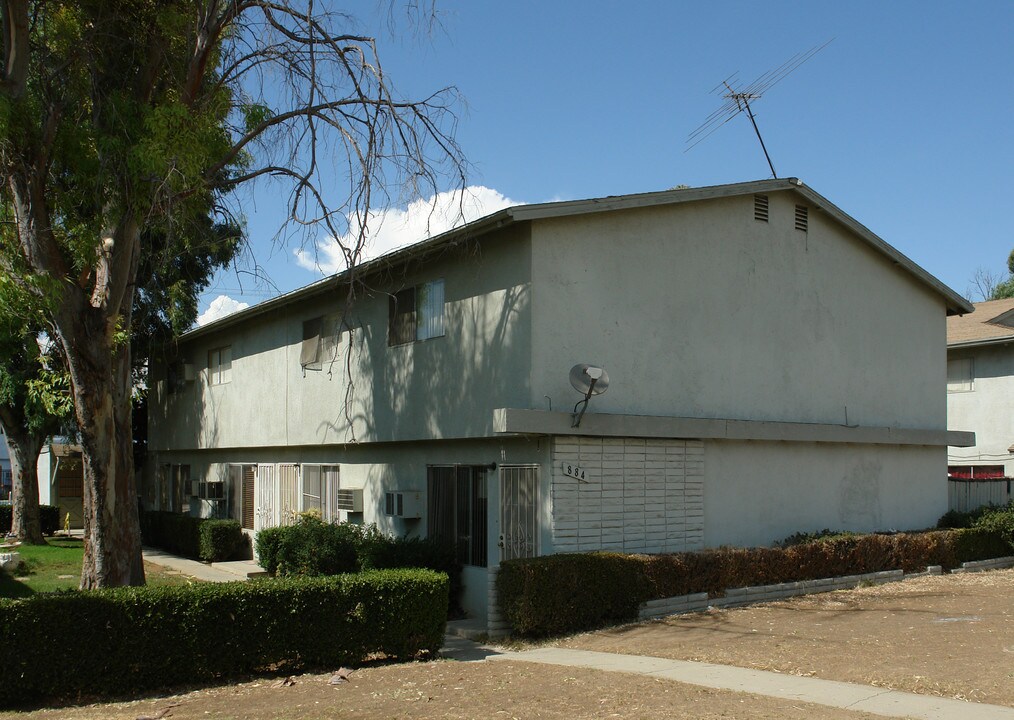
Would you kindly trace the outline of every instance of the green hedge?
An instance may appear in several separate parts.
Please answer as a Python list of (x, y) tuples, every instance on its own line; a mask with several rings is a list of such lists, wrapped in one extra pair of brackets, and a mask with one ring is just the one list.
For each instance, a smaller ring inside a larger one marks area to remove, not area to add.
[(238, 521), (197, 518), (181, 513), (158, 511), (142, 511), (139, 516), (142, 543), (178, 555), (212, 562), (225, 560), (243, 553), (248, 547), (248, 541)]
[(200, 554), (200, 527), (202, 520), (185, 514), (165, 511), (141, 511), (139, 517), (142, 543), (147, 546), (159, 548), (174, 554), (197, 559)]
[(49, 698), (116, 694), (202, 682), (243, 673), (334, 667), (360, 663), (376, 652), (399, 660), (438, 650), (443, 640), (447, 603), (447, 577), (427, 570), (387, 570), (319, 578), (292, 578), (255, 582), (128, 588), (101, 591), (42, 594), (19, 600), (0, 600), (0, 706), (24, 702), (38, 703)]
[(592, 628), (605, 623), (636, 619), (639, 605), (647, 600), (705, 592), (718, 597), (727, 589), (858, 574), (897, 569), (912, 573), (937, 564), (949, 570), (965, 562), (1009, 555), (1013, 549), (1000, 533), (980, 528), (912, 533), (857, 535), (838, 535), (781, 548), (724, 549), (660, 555), (621, 555), (613, 553), (565, 554), (510, 561), (501, 564), (497, 584), (500, 608), (518, 634), (535, 636), (559, 634)]
[(218, 562), (228, 560), (238, 554), (247, 546), (248, 540), (242, 531), (239, 520), (209, 519), (202, 522), (199, 527), (199, 558), (209, 562)]
[[(41, 530), (44, 535), (52, 535), (62, 528), (62, 524), (59, 513), (59, 507), (50, 505), (40, 505), (40, 520)], [(5, 503), (0, 505), (0, 537), (11, 532), (12, 524), (12, 505)]]
[(385, 535), (375, 525), (339, 524), (326, 523), (313, 515), (303, 515), (294, 525), (264, 529), (256, 535), (256, 551), (259, 564), (272, 575), (323, 575), (360, 570), (402, 568), (425, 568), (445, 573), (449, 576), (451, 609), (457, 611), (461, 587), (461, 565), (457, 562), (453, 546), (435, 539), (405, 538)]

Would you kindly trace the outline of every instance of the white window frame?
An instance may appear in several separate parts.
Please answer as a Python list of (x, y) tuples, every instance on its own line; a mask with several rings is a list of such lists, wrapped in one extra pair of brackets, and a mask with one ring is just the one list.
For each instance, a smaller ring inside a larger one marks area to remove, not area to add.
[[(445, 336), (446, 332), (445, 291), (445, 282), (443, 277), (402, 290), (391, 296), (391, 309), (389, 313), (388, 345), (393, 347)], [(411, 329), (406, 331), (407, 338), (393, 339), (393, 324), (396, 319), (401, 319), (410, 315)], [(411, 289), (413, 298), (410, 310), (396, 315), (394, 311), (398, 294), (405, 294)]]
[(959, 358), (947, 360), (947, 393), (954, 393), (973, 392), (975, 388), (975, 371), (973, 358)]
[(232, 358), (231, 345), (211, 349), (208, 354), (208, 385), (217, 385), (226, 384), (231, 382), (232, 367)]

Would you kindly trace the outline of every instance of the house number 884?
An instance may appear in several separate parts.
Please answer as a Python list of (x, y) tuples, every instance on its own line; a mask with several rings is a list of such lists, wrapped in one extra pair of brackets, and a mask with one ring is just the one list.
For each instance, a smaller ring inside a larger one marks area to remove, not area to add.
[(586, 471), (582, 468), (571, 463), (565, 461), (561, 463), (561, 468), (564, 475), (574, 478), (582, 482), (586, 482)]

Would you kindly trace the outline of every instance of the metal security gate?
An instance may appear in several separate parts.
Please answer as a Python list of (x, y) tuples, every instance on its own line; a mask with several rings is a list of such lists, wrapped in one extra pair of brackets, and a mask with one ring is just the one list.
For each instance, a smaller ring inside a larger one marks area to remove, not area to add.
[(500, 466), (500, 527), (499, 546), (501, 550), (501, 561), (519, 558), (534, 557), (538, 554), (538, 466)]
[(300, 489), (299, 466), (292, 464), (281, 464), (277, 466), (278, 478), (278, 505), (279, 509), (278, 520), (278, 525), (292, 525), (295, 521), (296, 515), (300, 510)]
[(275, 509), (276, 488), (274, 466), (261, 464), (257, 466), (256, 485), (257, 502), (255, 516), (255, 532), (276, 525)]

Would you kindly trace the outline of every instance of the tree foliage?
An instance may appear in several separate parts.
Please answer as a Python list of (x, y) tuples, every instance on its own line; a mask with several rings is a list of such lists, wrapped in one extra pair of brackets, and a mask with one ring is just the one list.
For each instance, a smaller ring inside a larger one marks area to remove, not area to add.
[(288, 194), (288, 222), (310, 242), (318, 231), (346, 240), (345, 255), (350, 266), (359, 259), (371, 211), (395, 198), (438, 191), (448, 177), (464, 186), (464, 162), (453, 138), (455, 93), (449, 88), (417, 100), (403, 100), (392, 90), (371, 37), (357, 32), (348, 16), (324, 9), (314, 0), (8, 0), (2, 5), (3, 43), (0, 88), (0, 307), (44, 306), (48, 330), (65, 355), (84, 456), (85, 552), (82, 587), (143, 583), (131, 445), (131, 332), (143, 327), (179, 330), (195, 304), (192, 280), (234, 253), (238, 239), (234, 192), (244, 182), (272, 178)]
[(66, 372), (55, 344), (46, 342), (40, 334), (18, 319), (7, 315), (0, 315), (0, 423), (5, 431), (12, 464), (12, 532), (21, 541), (38, 544), (43, 542), (39, 504), (37, 465), (39, 452), (47, 437), (67, 427), (73, 412)]

